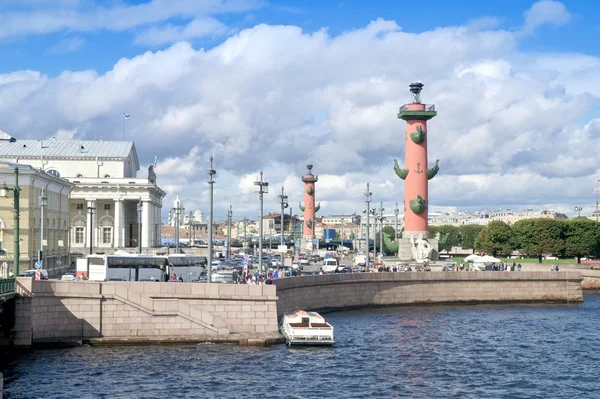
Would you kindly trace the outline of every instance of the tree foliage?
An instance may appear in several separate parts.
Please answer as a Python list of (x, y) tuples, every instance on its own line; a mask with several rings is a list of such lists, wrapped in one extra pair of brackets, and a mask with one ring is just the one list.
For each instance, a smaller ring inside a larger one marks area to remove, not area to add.
[(429, 226), (430, 236), (439, 240), (439, 251), (450, 251), (453, 246), (457, 245), (464, 249), (471, 249), (495, 256), (503, 256), (508, 255), (514, 250), (518, 250), (521, 254), (533, 257), (537, 256), (541, 259), (543, 255), (550, 255), (566, 257), (576, 257), (579, 261), (582, 256), (593, 256), (600, 259), (600, 223), (582, 217), (566, 220), (567, 221), (542, 218), (527, 219), (516, 222), (512, 227), (500, 221), (491, 221), (487, 226), (475, 225), (464, 225), (457, 227), (449, 225), (441, 226)]
[(510, 226), (501, 221), (492, 221), (483, 229), (479, 233), (475, 242), (475, 249), (484, 253), (494, 256), (507, 256), (511, 254), (513, 249), (511, 231)]
[(460, 246), (464, 249), (470, 249), (475, 250), (475, 242), (478, 235), (485, 227), (481, 225), (463, 225), (459, 227), (459, 231), (461, 235), (461, 242)]
[(565, 222), (565, 256), (576, 257), (579, 263), (582, 256), (597, 255), (600, 249), (600, 230), (596, 221), (583, 218), (576, 218)]
[(559, 256), (563, 253), (565, 246), (565, 241), (564, 237), (566, 224), (553, 219), (537, 218), (539, 219), (529, 219), (518, 221), (512, 226), (513, 242), (514, 246), (520, 253), (533, 257), (539, 257), (543, 255), (554, 255)]

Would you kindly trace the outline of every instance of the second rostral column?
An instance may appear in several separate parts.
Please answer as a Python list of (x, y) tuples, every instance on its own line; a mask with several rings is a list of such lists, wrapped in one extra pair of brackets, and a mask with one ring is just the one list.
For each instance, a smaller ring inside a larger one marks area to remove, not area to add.
[(428, 138), (427, 121), (436, 116), (435, 105), (421, 104), (420, 96), (423, 86), (419, 81), (408, 85), (414, 101), (401, 107), (397, 117), (406, 121), (405, 146), (405, 169), (400, 169), (395, 159), (394, 164), (394, 170), (401, 179), (405, 180), (404, 201), (404, 232), (399, 243), (398, 256), (401, 260), (415, 260), (415, 240), (426, 240), (432, 249), (429, 259), (437, 260), (437, 240), (429, 238), (428, 223), (428, 208), (429, 204), (428, 187), (428, 181), (436, 175), (439, 169), (438, 160), (433, 168), (428, 169), (427, 146)]
[(313, 241), (315, 238), (315, 226), (316, 228), (315, 214), (320, 210), (320, 204), (316, 206), (315, 199), (315, 184), (318, 180), (318, 176), (315, 176), (312, 172), (313, 165), (309, 164), (307, 167), (307, 174), (302, 177), (302, 181), (305, 183), (304, 194), (304, 207), (301, 203), (299, 206), (304, 215), (303, 220), (304, 218), (303, 238), (301, 247), (303, 250), (310, 251), (316, 249), (313, 245)]

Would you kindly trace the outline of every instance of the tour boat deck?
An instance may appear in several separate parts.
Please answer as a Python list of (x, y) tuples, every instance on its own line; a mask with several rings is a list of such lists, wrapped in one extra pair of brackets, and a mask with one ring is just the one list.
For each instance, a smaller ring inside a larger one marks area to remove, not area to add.
[(288, 345), (334, 345), (333, 328), (322, 316), (315, 312), (308, 312), (299, 310), (295, 312), (285, 314), (282, 321), (281, 331), (285, 338)]

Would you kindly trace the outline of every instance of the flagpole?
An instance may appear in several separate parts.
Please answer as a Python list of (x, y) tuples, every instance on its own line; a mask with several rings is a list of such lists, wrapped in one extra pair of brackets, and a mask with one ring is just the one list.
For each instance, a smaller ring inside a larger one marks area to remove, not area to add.
[(124, 130), (125, 116), (123, 116), (122, 119), (122, 141), (124, 141)]
[(599, 183), (600, 178), (597, 178), (597, 184), (596, 191), (597, 195), (596, 206), (596, 222), (600, 221), (599, 220), (598, 210), (599, 204), (599, 186), (598, 181)]

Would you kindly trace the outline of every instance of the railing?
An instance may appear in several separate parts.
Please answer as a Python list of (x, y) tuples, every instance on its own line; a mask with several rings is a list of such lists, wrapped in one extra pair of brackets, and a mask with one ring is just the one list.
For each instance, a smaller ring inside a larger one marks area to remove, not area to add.
[[(435, 106), (434, 104), (428, 105), (425, 104), (425, 111), (428, 112), (435, 112)], [(399, 113), (409, 111), (408, 109), (408, 105), (404, 105), (399, 108)]]
[(16, 278), (0, 278), (0, 295), (11, 294), (15, 293), (16, 289)]

